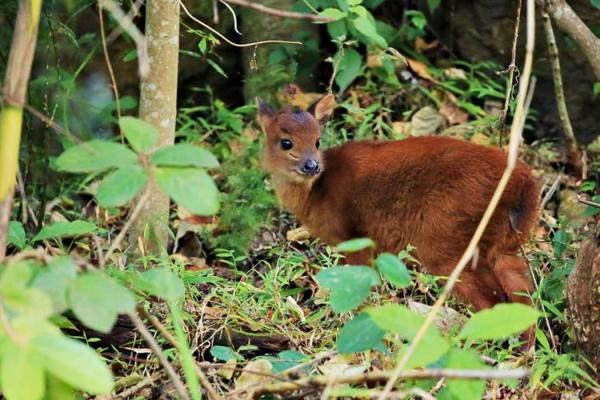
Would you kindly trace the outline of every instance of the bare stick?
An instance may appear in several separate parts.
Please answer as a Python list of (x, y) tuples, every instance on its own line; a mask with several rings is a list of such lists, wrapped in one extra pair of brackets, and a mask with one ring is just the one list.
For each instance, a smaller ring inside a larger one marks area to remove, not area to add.
[[(519, 33), (520, 21), (522, 5), (522, 0), (519, 0), (517, 9), (517, 13), (515, 21), (515, 27), (513, 41), (512, 45), (511, 60), (510, 64), (508, 67), (509, 76), (507, 84), (504, 107), (500, 118), (500, 128), (503, 128), (508, 114), (508, 110), (513, 91), (513, 82), (516, 69), (517, 71), (516, 60), (516, 53)], [(502, 146), (502, 140), (500, 140), (500, 146)]]
[(142, 210), (149, 195), (147, 188), (131, 213), (127, 221), (109, 248), (109, 249), (104, 257), (105, 260), (109, 260), (111, 256), (119, 245), (123, 240), (131, 227)]
[(385, 400), (391, 391), (413, 353), (417, 345), (422, 339), (457, 282), (461, 273), (473, 255), (481, 238), (506, 187), (517, 162), (519, 144), (527, 112), (526, 105), (532, 68), (535, 33), (535, 5), (534, 0), (527, 0), (527, 29), (526, 52), (523, 74), (519, 87), (516, 110), (511, 128), (511, 134), (509, 144), (508, 163), (489, 204), (468, 246), (460, 260), (452, 272), (441, 294), (430, 310), (423, 324), (408, 347), (406, 352), (394, 370), (378, 400)]
[(209, 25), (198, 19), (191, 14), (182, 1), (179, 1), (181, 7), (189, 18), (201, 25), (210, 31), (214, 34), (222, 39), (229, 44), (236, 47), (250, 47), (259, 45), (264, 44), (274, 44), (272, 43), (287, 44), (302, 45), (302, 42), (295, 41), (273, 40), (268, 40), (249, 43), (241, 44), (233, 42), (213, 28)]
[[(230, 12), (232, 15), (233, 20), (234, 30), (237, 34), (241, 35), (243, 34), (239, 31), (238, 26), (237, 16), (235, 12), (231, 6), (225, 1), (223, 0), (219, 0)], [(214, 23), (218, 23), (218, 20), (217, 22)], [(215, 14), (218, 15), (218, 13)]]
[(151, 349), (156, 355), (167, 373), (180, 397), (185, 400), (190, 400), (190, 398), (185, 387), (173, 367), (164, 354), (162, 350), (142, 321), (138, 315), (134, 313), (127, 313), (128, 316), (147, 343)]
[[(392, 371), (372, 371), (372, 372), (330, 376), (324, 375), (309, 376), (292, 382), (285, 382), (265, 385), (256, 389), (253, 393), (253, 398), (260, 398), (261, 395), (283, 393), (303, 389), (307, 387), (323, 387), (330, 383), (333, 385), (346, 384), (359, 384), (383, 382), (389, 380), (392, 376)], [(483, 379), (487, 380), (506, 379), (520, 379), (529, 375), (529, 371), (524, 369), (504, 370), (475, 370), (453, 369), (427, 369), (425, 370), (416, 370), (402, 371), (396, 379), (402, 380), (442, 378), (453, 379)], [(391, 398), (387, 392), (385, 399)]]
[(571, 123), (566, 105), (562, 79), (559, 55), (551, 20), (549, 14), (542, 10), (542, 17), (548, 48), (548, 52), (551, 64), (555, 94), (559, 116), (563, 129), (568, 149), (570, 163), (576, 168), (578, 174), (582, 173), (581, 168), (582, 158)]
[(600, 80), (600, 39), (588, 28), (577, 14), (573, 10), (565, 0), (536, 0), (539, 6), (552, 17), (561, 31), (568, 34), (577, 44), (587, 59), (595, 75), (597, 80)]
[[(107, 67), (108, 72), (111, 80), (111, 84), (115, 98), (116, 110), (119, 121), (121, 117), (120, 98), (117, 85), (116, 80), (110, 59), (108, 52), (107, 45), (102, 7), (98, 3), (98, 14), (100, 29), (102, 46), (105, 60)], [(124, 142), (124, 136), (120, 129), (119, 130), (122, 145)]]
[(282, 10), (271, 8), (255, 2), (244, 0), (221, 0), (222, 2), (226, 2), (232, 4), (253, 9), (262, 13), (279, 17), (283, 18), (302, 19), (308, 19), (317, 22), (321, 22), (325, 23), (334, 21), (335, 19), (314, 14), (305, 13)]
[(148, 75), (150, 68), (150, 64), (148, 55), (148, 51), (146, 39), (132, 21), (116, 3), (112, 0), (99, 0), (99, 6), (100, 6), (110, 12), (120, 25), (129, 35), (134, 41), (136, 45), (138, 62), (139, 64), (139, 73), (142, 78), (146, 77)]

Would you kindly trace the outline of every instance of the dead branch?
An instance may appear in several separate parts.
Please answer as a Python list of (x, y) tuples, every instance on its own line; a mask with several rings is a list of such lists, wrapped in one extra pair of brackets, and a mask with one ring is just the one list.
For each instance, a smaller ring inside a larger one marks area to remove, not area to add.
[(495, 210), (508, 183), (517, 162), (519, 145), (527, 113), (527, 107), (530, 89), (530, 82), (533, 60), (533, 53), (535, 42), (535, 0), (527, 0), (527, 28), (526, 51), (522, 78), (520, 82), (514, 118), (511, 127), (507, 165), (489, 204), (470, 242), (457, 265), (452, 272), (438, 299), (433, 305), (424, 322), (412, 341), (404, 355), (397, 365), (387, 382), (384, 389), (378, 399), (385, 400), (397, 381), (418, 344), (422, 339), (457, 282), (461, 273), (475, 253), (479, 242)]
[(585, 24), (569, 5), (565, 0), (536, 0), (537, 4), (544, 9), (545, 12), (549, 14), (556, 23), (560, 30), (569, 35), (577, 44), (587, 59), (595, 75), (597, 80), (600, 80), (600, 40)]
[(271, 8), (255, 2), (244, 0), (222, 0), (220, 1), (244, 7), (253, 9), (262, 13), (282, 18), (303, 19), (313, 20), (312, 21), (325, 23), (334, 21), (334, 19), (314, 14), (305, 13), (282, 10)]
[(574, 167), (576, 175), (581, 175), (582, 169), (582, 157), (569, 116), (566, 104), (562, 81), (559, 55), (551, 20), (549, 14), (542, 10), (542, 17), (548, 48), (548, 52), (552, 69), (552, 74), (559, 116), (563, 129), (568, 150), (568, 155), (569, 163)]
[[(284, 382), (264, 385), (253, 390), (253, 398), (260, 398), (260, 396), (267, 394), (279, 394), (307, 388), (308, 387), (324, 387), (330, 383), (333, 385), (346, 384), (356, 385), (370, 383), (379, 383), (387, 381), (394, 376), (392, 371), (374, 371), (372, 372), (333, 376), (321, 375), (311, 376), (299, 379), (293, 382)], [(459, 379), (483, 379), (487, 380), (508, 379), (521, 379), (529, 375), (529, 371), (523, 369), (507, 370), (472, 370), (450, 369), (431, 369), (427, 370), (411, 370), (401, 372), (396, 380), (429, 379), (436, 378)], [(389, 393), (387, 393), (385, 399), (388, 399)]]
[[(504, 125), (508, 114), (508, 110), (510, 102), (512, 98), (513, 90), (513, 82), (516, 69), (517, 71), (516, 60), (516, 53), (518, 41), (520, 21), (521, 15), (522, 4), (522, 0), (519, 0), (517, 8), (517, 12), (515, 20), (515, 27), (512, 46), (511, 57), (511, 61), (508, 67), (509, 76), (508, 79), (505, 97), (505, 101), (503, 109), (500, 118), (500, 127), (503, 132)], [(500, 146), (502, 146), (502, 140), (500, 140)]]

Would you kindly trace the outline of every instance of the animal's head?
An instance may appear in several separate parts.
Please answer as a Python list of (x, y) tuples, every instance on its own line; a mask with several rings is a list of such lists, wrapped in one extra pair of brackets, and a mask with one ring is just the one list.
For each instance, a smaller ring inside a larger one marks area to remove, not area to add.
[(331, 115), (335, 105), (334, 95), (328, 94), (318, 101), (307, 111), (297, 111), (287, 107), (277, 112), (261, 99), (257, 97), (258, 115), (260, 123), (266, 135), (264, 158), (263, 162), (266, 170), (272, 174), (276, 174), (287, 179), (300, 183), (313, 179), (324, 169), (320, 149), (319, 151), (321, 126), (325, 124)]

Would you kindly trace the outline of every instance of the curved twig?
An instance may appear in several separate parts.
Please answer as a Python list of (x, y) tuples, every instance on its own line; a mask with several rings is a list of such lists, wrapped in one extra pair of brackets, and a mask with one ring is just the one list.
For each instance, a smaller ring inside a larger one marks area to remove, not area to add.
[(271, 8), (255, 2), (244, 0), (220, 0), (221, 2), (225, 2), (233, 4), (244, 7), (250, 8), (265, 14), (272, 15), (278, 17), (284, 18), (301, 19), (308, 19), (317, 22), (321, 22), (323, 23), (335, 21), (335, 19), (314, 14), (305, 13), (282, 10)]

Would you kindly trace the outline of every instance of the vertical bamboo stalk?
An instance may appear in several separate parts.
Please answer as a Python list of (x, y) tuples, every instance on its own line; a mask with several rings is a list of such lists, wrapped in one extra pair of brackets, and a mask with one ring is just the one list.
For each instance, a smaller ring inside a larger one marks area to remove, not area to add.
[[(141, 83), (140, 110), (140, 118), (154, 125), (158, 131), (157, 149), (174, 143), (176, 118), (180, 10), (178, 0), (149, 0), (146, 5), (146, 16), (145, 35), (147, 40), (150, 71)], [(157, 255), (166, 248), (168, 237), (169, 198), (158, 186), (154, 180), (150, 179), (148, 185), (148, 197), (139, 216), (132, 226), (129, 236), (129, 243), (132, 248), (136, 248), (138, 244), (138, 239), (142, 238), (145, 252)]]
[(0, 116), (0, 262), (5, 257), (8, 226), (11, 210), (13, 193), (16, 180), (23, 115), (23, 111), (36, 43), (42, 0), (21, 0), (18, 8), (3, 90), (3, 106)]

